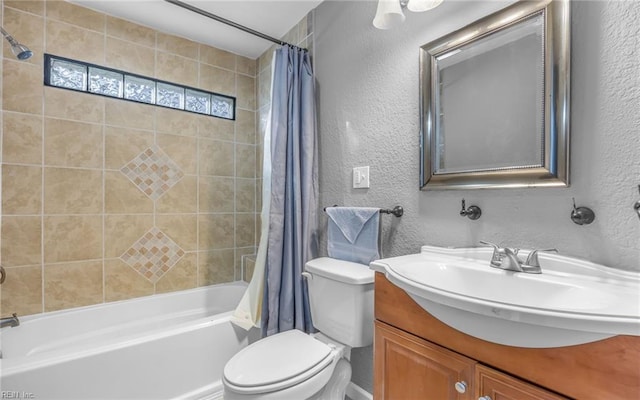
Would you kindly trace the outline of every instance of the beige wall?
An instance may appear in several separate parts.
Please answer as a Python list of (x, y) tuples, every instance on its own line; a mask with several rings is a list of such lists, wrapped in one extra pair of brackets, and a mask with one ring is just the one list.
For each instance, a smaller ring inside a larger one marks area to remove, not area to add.
[[(15, 60), (5, 40), (2, 61), (2, 206), (0, 261), (7, 271), (7, 280), (1, 289), (2, 317), (14, 312), (25, 315), (190, 288), (242, 278), (241, 256), (256, 252), (256, 61), (134, 24), (61, 1), (6, 1), (2, 5), (2, 26), (35, 53), (26, 63)], [(43, 52), (237, 97), (237, 121), (232, 121), (55, 88), (43, 87)], [(155, 159), (151, 163), (160, 167), (171, 165), (182, 178), (155, 200), (143, 192), (120, 170), (150, 147)], [(145, 249), (169, 249), (169, 259), (151, 263), (160, 269), (155, 276), (144, 269), (144, 262), (135, 264), (137, 240), (155, 227)]]

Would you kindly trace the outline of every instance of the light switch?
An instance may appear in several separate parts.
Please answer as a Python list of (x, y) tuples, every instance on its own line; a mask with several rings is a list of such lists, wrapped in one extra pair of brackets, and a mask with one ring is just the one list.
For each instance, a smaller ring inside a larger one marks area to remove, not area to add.
[(370, 186), (369, 170), (369, 166), (362, 167), (357, 167), (353, 168), (353, 188), (369, 188)]

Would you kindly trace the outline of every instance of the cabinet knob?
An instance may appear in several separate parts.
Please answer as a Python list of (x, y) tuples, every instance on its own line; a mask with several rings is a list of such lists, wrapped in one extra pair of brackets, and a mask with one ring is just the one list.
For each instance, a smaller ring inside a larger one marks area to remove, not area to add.
[[(467, 388), (467, 383), (463, 381), (458, 381), (460, 382), (456, 382), (454, 386), (456, 391), (461, 394), (465, 393)], [(484, 398), (483, 400), (485, 400)]]
[(488, 396), (482, 396), (477, 399), (479, 400), (493, 400)]

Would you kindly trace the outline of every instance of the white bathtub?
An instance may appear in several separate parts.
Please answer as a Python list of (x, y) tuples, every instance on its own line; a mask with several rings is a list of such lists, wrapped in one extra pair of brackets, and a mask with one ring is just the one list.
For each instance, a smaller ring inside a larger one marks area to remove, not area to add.
[(150, 399), (221, 399), (222, 388), (221, 381), (223, 368), (228, 359), (250, 342), (258, 338), (257, 330), (248, 333), (230, 323), (231, 312), (238, 303), (246, 287), (242, 282), (200, 288), (186, 291), (24, 317), (19, 327), (2, 329), (0, 333), (2, 356), (0, 363), (0, 397), (18, 399)]

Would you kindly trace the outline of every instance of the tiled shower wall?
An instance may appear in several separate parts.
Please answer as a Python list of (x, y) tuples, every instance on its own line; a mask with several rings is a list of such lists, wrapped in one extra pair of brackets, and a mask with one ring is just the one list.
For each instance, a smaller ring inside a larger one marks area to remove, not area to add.
[[(0, 261), (7, 271), (7, 279), (1, 288), (1, 316), (16, 312), (23, 315), (100, 303), (242, 279), (241, 256), (256, 252), (256, 147), (256, 61), (141, 26), (62, 1), (7, 1), (2, 1), (2, 26), (35, 53), (28, 62), (17, 61), (3, 40), (2, 75), (2, 169)], [(43, 86), (43, 56), (44, 52), (237, 97), (237, 121), (231, 121), (158, 107)], [(179, 179), (170, 187), (145, 195), (125, 166), (138, 162), (150, 168), (170, 167)], [(156, 257), (157, 250), (167, 257)]]

